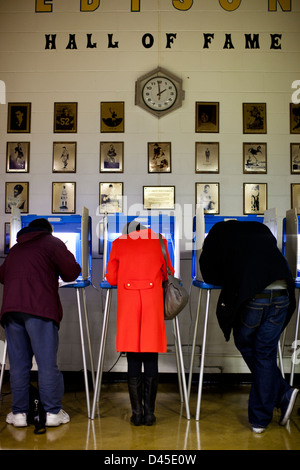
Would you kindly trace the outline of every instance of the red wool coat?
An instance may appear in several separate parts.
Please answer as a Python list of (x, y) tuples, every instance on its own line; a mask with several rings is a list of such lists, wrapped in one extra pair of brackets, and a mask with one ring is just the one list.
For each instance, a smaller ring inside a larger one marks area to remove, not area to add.
[[(147, 229), (121, 236), (113, 242), (107, 269), (106, 278), (110, 285), (117, 285), (117, 337), (116, 344), (118, 352), (166, 352), (166, 332), (165, 328), (162, 283), (167, 277), (165, 262), (162, 252), (158, 235), (150, 229)], [(169, 256), (165, 239), (164, 238), (170, 270), (174, 272)]]

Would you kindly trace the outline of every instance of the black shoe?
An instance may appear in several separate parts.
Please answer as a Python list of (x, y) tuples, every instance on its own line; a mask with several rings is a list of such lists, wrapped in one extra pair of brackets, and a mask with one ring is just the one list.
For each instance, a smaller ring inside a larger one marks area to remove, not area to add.
[(131, 422), (136, 426), (140, 426), (143, 422), (143, 417), (142, 394), (142, 377), (141, 376), (137, 377), (128, 377), (128, 387), (131, 405), (132, 411)]
[(154, 414), (156, 397), (157, 393), (158, 383), (158, 377), (144, 377), (144, 424), (148, 426), (153, 425), (156, 420), (156, 418)]

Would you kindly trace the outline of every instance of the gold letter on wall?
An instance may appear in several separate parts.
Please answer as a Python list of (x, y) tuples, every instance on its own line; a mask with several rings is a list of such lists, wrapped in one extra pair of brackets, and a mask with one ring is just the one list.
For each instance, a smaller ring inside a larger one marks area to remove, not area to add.
[(53, 7), (52, 2), (52, 0), (36, 0), (36, 3), (35, 12), (52, 12)]
[(237, 9), (240, 6), (241, 0), (219, 0), (221, 7), (228, 11), (233, 11)]
[(193, 4), (193, 0), (173, 0), (173, 5), (176, 9), (180, 10), (185, 11), (189, 9), (190, 9)]
[(100, 4), (100, 0), (81, 0), (81, 5), (80, 10), (85, 12), (94, 11), (98, 8)]
[(280, 6), (283, 11), (291, 11), (291, 0), (269, 0), (269, 11), (277, 11), (277, 4), (278, 2)]

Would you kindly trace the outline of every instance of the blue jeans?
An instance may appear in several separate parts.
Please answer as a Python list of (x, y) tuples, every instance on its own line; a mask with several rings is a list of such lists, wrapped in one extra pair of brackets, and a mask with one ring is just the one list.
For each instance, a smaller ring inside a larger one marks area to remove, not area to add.
[(277, 365), (277, 348), (289, 305), (289, 299), (287, 295), (283, 295), (275, 298), (271, 292), (269, 298), (255, 298), (248, 302), (241, 312), (241, 324), (235, 327), (233, 331), (236, 346), (242, 355), (252, 374), (252, 384), (250, 392), (248, 412), (249, 416), (249, 422), (254, 426), (266, 427), (272, 420), (274, 407), (280, 408), (280, 403), (284, 393), (292, 387), (285, 381)]
[(64, 386), (63, 377), (57, 366), (58, 334), (58, 326), (51, 320), (22, 313), (5, 314), (4, 323), (10, 368), (10, 380), (12, 395), (12, 409), (13, 413), (28, 413), (29, 409), (29, 396), (30, 374), (32, 366), (32, 359), (34, 354), (38, 368), (38, 382), (41, 401), (44, 407), (45, 411), (56, 414), (61, 408), (61, 402), (64, 392)]

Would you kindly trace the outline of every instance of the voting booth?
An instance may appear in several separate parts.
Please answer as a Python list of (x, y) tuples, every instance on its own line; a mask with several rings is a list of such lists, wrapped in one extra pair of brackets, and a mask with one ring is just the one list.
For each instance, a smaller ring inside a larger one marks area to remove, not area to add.
[[(286, 216), (283, 220), (282, 241), (282, 251), (287, 260), (293, 275), (295, 283), (295, 289), (298, 290), (298, 298), (294, 341), (295, 349), (297, 343), (299, 328), (300, 306), (300, 249), (299, 239), (300, 235), (299, 230), (299, 217), (297, 214), (296, 209), (291, 209), (286, 212)], [(291, 359), (290, 384), (292, 387), (294, 378), (295, 361)]]
[[(90, 403), (85, 344), (83, 323), (85, 322), (86, 333), (88, 344), (93, 381), (94, 379), (94, 370), (88, 320), (85, 288), (91, 284), (92, 264), (92, 249), (91, 220), (88, 209), (83, 206), (82, 215), (22, 215), (18, 209), (13, 209), (10, 225), (10, 248), (16, 243), (16, 236), (19, 230), (28, 226), (31, 221), (38, 218), (44, 218), (48, 220), (53, 228), (53, 235), (61, 239), (66, 245), (69, 251), (71, 251), (82, 269), (80, 274), (74, 282), (65, 283), (59, 278), (59, 284), (60, 288), (73, 288), (76, 292), (78, 312), (82, 353), (88, 417), (90, 414)], [(6, 358), (7, 349), (5, 343), (0, 383), (2, 388), (3, 375)]]
[[(220, 290), (222, 286), (217, 286), (205, 283), (201, 275), (199, 263), (200, 254), (205, 237), (214, 224), (228, 220), (251, 221), (264, 222), (264, 217), (253, 215), (238, 217), (231, 216), (205, 215), (202, 207), (197, 207), (195, 216), (193, 219), (193, 239), (192, 262), (192, 286), (199, 289), (198, 299), (192, 347), (190, 363), (190, 367), (188, 383), (188, 397), (190, 397), (195, 350), (197, 339), (197, 334), (199, 325), (202, 296), (203, 292), (206, 292), (206, 300), (202, 339), (198, 391), (196, 411), (195, 419), (198, 421), (200, 417), (200, 412), (203, 383), (203, 377), (205, 357), (206, 339), (210, 305), (211, 293), (212, 290)], [(269, 220), (272, 221), (272, 229), (276, 231), (276, 223), (272, 214), (269, 214)]]
[[(117, 286), (111, 286), (105, 278), (106, 268), (110, 253), (113, 241), (121, 235), (123, 227), (128, 223), (134, 220), (147, 228), (151, 228), (154, 232), (162, 234), (166, 239), (171, 261), (174, 268), (176, 277), (180, 278), (180, 250), (179, 246), (180, 240), (179, 236), (181, 227), (181, 218), (176, 214), (172, 216), (166, 214), (139, 216), (131, 216), (118, 213), (114, 214), (105, 214), (103, 220), (103, 275), (100, 287), (107, 290), (104, 311), (104, 316), (100, 343), (99, 354), (91, 418), (94, 419), (96, 410), (96, 405), (99, 401), (102, 381), (103, 369), (106, 341), (112, 294)], [(179, 328), (178, 317), (172, 320), (174, 329), (176, 356), (181, 400), (185, 403), (187, 419), (190, 419), (189, 406), (188, 401), (184, 367)]]

